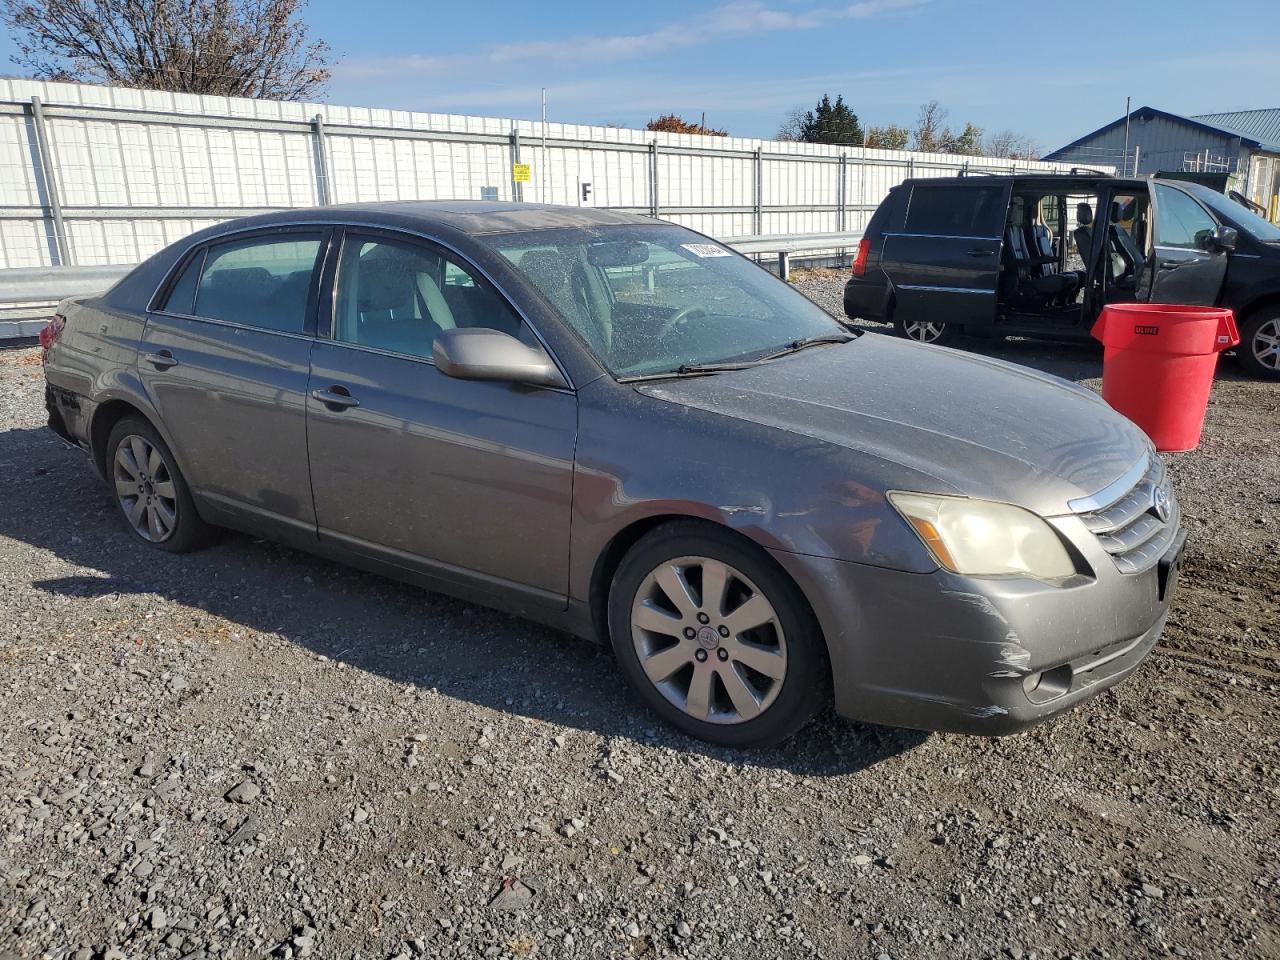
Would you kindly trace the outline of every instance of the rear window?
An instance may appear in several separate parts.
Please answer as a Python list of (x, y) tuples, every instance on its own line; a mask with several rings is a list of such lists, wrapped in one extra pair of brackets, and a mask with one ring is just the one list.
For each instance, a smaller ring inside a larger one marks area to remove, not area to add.
[(999, 237), (1005, 218), (1004, 190), (1000, 187), (979, 187), (924, 184), (913, 187), (904, 232), (938, 236), (975, 237)]

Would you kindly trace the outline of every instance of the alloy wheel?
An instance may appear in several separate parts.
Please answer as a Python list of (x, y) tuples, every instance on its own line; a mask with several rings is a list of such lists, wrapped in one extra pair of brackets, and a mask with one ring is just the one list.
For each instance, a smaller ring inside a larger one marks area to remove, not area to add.
[(912, 321), (903, 324), (903, 330), (908, 338), (924, 343), (932, 343), (939, 339), (944, 333), (947, 325), (943, 322), (931, 322)]
[(179, 508), (173, 476), (159, 449), (145, 437), (132, 434), (124, 437), (117, 446), (113, 462), (113, 478), (116, 495), (129, 523), (136, 533), (145, 540), (158, 543), (167, 540), (176, 529)]
[(696, 720), (719, 724), (738, 724), (754, 719), (770, 707), (782, 688), (787, 669), (787, 644), (778, 614), (766, 595), (740, 571), (725, 562), (705, 557), (687, 556), (664, 562), (644, 577), (631, 607), (631, 635), (639, 663), (649, 681), (669, 702)]
[(1280, 370), (1280, 318), (1274, 318), (1258, 326), (1258, 330), (1254, 333), (1250, 347), (1256, 359), (1263, 367), (1273, 370)]

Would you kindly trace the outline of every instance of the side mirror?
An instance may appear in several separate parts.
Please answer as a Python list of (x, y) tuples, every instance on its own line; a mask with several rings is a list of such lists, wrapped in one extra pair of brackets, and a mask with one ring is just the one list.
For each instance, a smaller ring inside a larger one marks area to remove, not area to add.
[(1217, 249), (1224, 252), (1231, 252), (1236, 249), (1238, 241), (1238, 230), (1223, 225), (1219, 225), (1214, 232), (1212, 239), (1212, 245)]
[(566, 383), (556, 367), (543, 350), (525, 345), (510, 335), (491, 328), (458, 328), (443, 331), (436, 337), (433, 347), (433, 360), (442, 374), (459, 379), (501, 381), (540, 386), (566, 387)]

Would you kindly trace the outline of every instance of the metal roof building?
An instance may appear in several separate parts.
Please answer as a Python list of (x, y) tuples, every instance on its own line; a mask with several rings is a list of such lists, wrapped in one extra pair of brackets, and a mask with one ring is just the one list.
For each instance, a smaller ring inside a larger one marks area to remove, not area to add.
[(1280, 108), (1182, 116), (1145, 105), (1051, 153), (1043, 159), (1070, 162), (1081, 166), (1114, 165), (1123, 171), (1138, 175), (1167, 171), (1228, 174), (1229, 189), (1236, 190), (1264, 208), (1273, 221), (1280, 218)]

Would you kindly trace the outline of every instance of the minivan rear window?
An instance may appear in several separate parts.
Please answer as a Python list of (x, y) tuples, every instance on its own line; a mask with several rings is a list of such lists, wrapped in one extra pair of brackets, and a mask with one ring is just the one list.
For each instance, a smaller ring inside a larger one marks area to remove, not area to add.
[(913, 188), (906, 219), (905, 232), (937, 236), (976, 237), (994, 238), (1000, 236), (1005, 217), (1004, 190), (1000, 187), (979, 187), (924, 184)]

